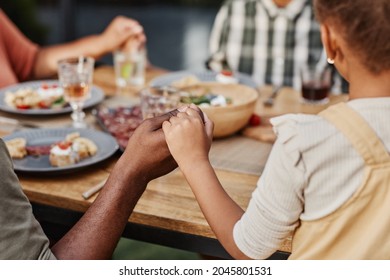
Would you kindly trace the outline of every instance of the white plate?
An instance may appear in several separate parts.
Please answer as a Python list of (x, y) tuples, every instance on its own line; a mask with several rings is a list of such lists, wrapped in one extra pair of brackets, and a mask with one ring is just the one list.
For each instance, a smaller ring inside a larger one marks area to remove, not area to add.
[(80, 136), (90, 139), (95, 143), (98, 149), (96, 155), (82, 160), (76, 164), (62, 167), (55, 167), (51, 166), (48, 155), (38, 156), (27, 156), (22, 159), (13, 159), (15, 171), (42, 173), (60, 173), (78, 170), (105, 160), (114, 154), (118, 150), (118, 145), (115, 139), (109, 134), (102, 132), (93, 130), (81, 129), (66, 128), (64, 129), (35, 129), (20, 131), (4, 137), (3, 140), (6, 141), (20, 137), (25, 138), (27, 142), (27, 146), (41, 146), (50, 145), (65, 139), (66, 135), (76, 131), (80, 133)]
[[(175, 81), (177, 81), (186, 77), (192, 75), (196, 76), (200, 81), (205, 82), (215, 82), (217, 73), (212, 71), (177, 71), (179, 72), (174, 72), (163, 75), (153, 79), (150, 83), (151, 86), (167, 86), (171, 85)], [(257, 89), (258, 86), (250, 76), (246, 74), (235, 72), (234, 75), (238, 80), (238, 83), (246, 85), (253, 88)]]
[[(70, 106), (65, 107), (56, 109), (20, 109), (14, 108), (9, 106), (5, 101), (6, 92), (15, 92), (22, 88), (39, 88), (42, 84), (46, 84), (50, 85), (55, 84), (59, 84), (59, 80), (43, 80), (39, 81), (35, 81), (25, 82), (13, 85), (0, 89), (0, 110), (11, 113), (26, 115), (53, 115), (73, 112)], [(104, 94), (103, 90), (96, 86), (93, 86), (91, 92), (91, 97), (85, 101), (83, 108), (89, 108), (94, 106), (100, 103), (104, 98)]]

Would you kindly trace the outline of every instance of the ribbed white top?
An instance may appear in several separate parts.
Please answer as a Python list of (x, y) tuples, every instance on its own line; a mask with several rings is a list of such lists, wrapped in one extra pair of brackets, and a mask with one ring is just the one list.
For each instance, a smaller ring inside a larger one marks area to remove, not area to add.
[[(332, 125), (322, 118), (316, 115), (291, 114), (271, 119), (278, 137), (268, 160), (264, 171), (258, 183), (246, 212), (240, 221), (234, 227), (234, 239), (241, 251), (250, 257), (259, 259), (267, 257), (277, 250), (280, 244), (296, 227), (300, 220), (316, 220), (333, 212), (349, 199), (362, 183), (364, 164), (361, 158), (345, 137)], [(360, 113), (373, 129), (390, 152), (390, 98), (368, 98), (351, 101), (347, 104)]]

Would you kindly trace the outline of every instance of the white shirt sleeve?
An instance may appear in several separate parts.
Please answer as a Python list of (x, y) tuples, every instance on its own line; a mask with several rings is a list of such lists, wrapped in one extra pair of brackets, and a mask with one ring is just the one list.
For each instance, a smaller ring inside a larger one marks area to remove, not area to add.
[(263, 259), (268, 257), (278, 249), (284, 239), (289, 236), (299, 224), (299, 217), (303, 210), (303, 186), (305, 185), (304, 170), (300, 165), (299, 138), (295, 121), (287, 118), (281, 117), (274, 120), (275, 130), (278, 136), (269, 157), (263, 173), (258, 182), (249, 204), (247, 210), (241, 219), (235, 225), (233, 233), (234, 239), (239, 249), (247, 256), (256, 259)]

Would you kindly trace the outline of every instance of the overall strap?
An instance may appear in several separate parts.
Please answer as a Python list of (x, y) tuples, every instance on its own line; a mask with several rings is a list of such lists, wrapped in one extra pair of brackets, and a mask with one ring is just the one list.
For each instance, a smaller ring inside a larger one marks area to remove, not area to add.
[(384, 145), (370, 126), (356, 111), (344, 103), (340, 103), (335, 105), (334, 105), (319, 113), (319, 115), (327, 120), (343, 133), (362, 157), (367, 165), (371, 165), (390, 162), (390, 156)]

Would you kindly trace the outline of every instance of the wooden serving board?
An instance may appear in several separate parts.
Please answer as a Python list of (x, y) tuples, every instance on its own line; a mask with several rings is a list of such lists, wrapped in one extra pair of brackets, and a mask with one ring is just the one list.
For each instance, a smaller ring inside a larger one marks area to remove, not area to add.
[(340, 102), (344, 102), (348, 100), (348, 94), (334, 95), (329, 96), (329, 103), (322, 105), (315, 105), (303, 103), (301, 100), (301, 93), (289, 87), (282, 88), (276, 98), (273, 107), (267, 107), (262, 104), (272, 93), (272, 87), (269, 86), (259, 89), (260, 94), (255, 107), (255, 113), (261, 117), (261, 125), (253, 127), (249, 126), (242, 130), (242, 134), (260, 141), (271, 143), (275, 141), (276, 137), (273, 132), (272, 126), (269, 121), (270, 118), (290, 113), (317, 114), (329, 106)]

